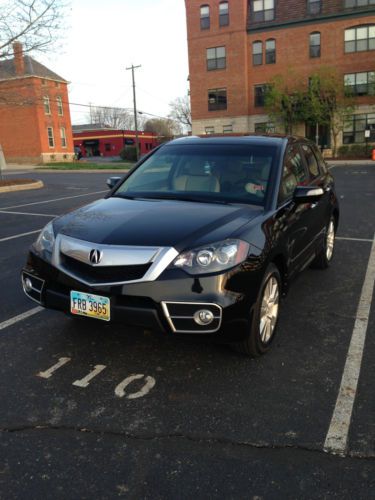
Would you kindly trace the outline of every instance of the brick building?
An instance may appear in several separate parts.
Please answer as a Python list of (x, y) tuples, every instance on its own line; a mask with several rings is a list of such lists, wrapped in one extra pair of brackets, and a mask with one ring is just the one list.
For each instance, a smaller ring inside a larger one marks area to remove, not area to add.
[(35, 163), (55, 161), (71, 161), (74, 155), (73, 140), (68, 98), (67, 81), (38, 62), (31, 57), (23, 54), (22, 44), (15, 42), (13, 46), (14, 52), (14, 57), (0, 62), (0, 140), (7, 162), (30, 162)]
[[(356, 97), (356, 109), (338, 143), (364, 143), (366, 128), (371, 130), (371, 140), (375, 142), (375, 100), (371, 83), (375, 80), (375, 0), (185, 0), (187, 17), (193, 134), (224, 133), (251, 133), (274, 129), (264, 110), (264, 97), (265, 87), (275, 76), (293, 74), (308, 85), (309, 75), (321, 66), (336, 67), (346, 85), (350, 85)], [(314, 136), (314, 132), (302, 123), (295, 132), (301, 135)], [(329, 147), (330, 139), (328, 130), (320, 130), (322, 145)]]
[[(136, 146), (136, 135), (135, 131), (110, 128), (103, 124), (86, 124), (84, 125), (73, 125), (73, 137), (75, 149), (80, 152), (83, 158), (100, 156), (107, 157), (118, 156), (125, 146)], [(146, 154), (159, 145), (158, 137), (155, 133), (139, 131), (138, 135), (139, 147), (139, 153), (141, 156)]]

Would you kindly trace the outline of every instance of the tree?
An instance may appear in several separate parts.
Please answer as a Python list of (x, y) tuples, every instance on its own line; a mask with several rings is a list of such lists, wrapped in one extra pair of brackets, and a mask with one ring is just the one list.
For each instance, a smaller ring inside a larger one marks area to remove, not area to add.
[[(102, 107), (91, 107), (90, 112), (87, 116), (91, 124), (103, 124), (111, 128), (117, 129), (132, 130), (135, 128), (134, 123), (134, 117), (133, 113), (128, 110), (120, 108)], [(142, 117), (138, 117), (138, 127), (142, 128), (144, 120)]]
[(63, 33), (64, 23), (64, 15), (66, 7), (65, 0), (0, 0), (0, 58), (11, 56), (13, 52), (12, 43), (18, 41), (22, 43), (24, 52), (39, 51), (45, 51), (58, 40), (59, 36)]
[(332, 153), (335, 157), (337, 153), (337, 145), (339, 134), (344, 130), (348, 116), (352, 115), (355, 107), (354, 94), (346, 88), (343, 78), (334, 68), (322, 67), (311, 75), (303, 112), (305, 120), (310, 123), (318, 125), (327, 125), (330, 129), (332, 144)]
[(167, 118), (154, 118), (146, 121), (143, 127), (145, 132), (151, 132), (156, 134), (162, 137), (169, 138), (173, 137), (175, 135), (181, 134), (182, 130), (180, 125), (175, 121), (171, 119)]
[(276, 75), (265, 89), (265, 108), (267, 113), (272, 121), (279, 124), (283, 127), (286, 134), (293, 134), (293, 126), (301, 122), (302, 120), (302, 110), (304, 102), (304, 91), (294, 82), (299, 81), (294, 78), (286, 78), (281, 75)]
[(181, 98), (177, 98), (169, 104), (170, 110), (169, 117), (179, 123), (183, 128), (187, 128), (191, 131), (192, 123), (190, 103), (189, 95)]

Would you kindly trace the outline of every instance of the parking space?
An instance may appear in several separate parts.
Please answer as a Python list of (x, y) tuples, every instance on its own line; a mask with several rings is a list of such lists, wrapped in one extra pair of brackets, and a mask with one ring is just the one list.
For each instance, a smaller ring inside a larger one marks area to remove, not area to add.
[[(334, 168), (341, 204), (342, 216), (334, 263), (327, 271), (306, 270), (295, 282), (283, 306), (279, 332), (272, 352), (258, 360), (248, 360), (224, 346), (93, 321), (74, 320), (60, 313), (44, 310), (17, 321), (18, 315), (37, 307), (22, 294), (18, 275), (35, 234), (4, 240), (40, 228), (49, 220), (47, 214), (56, 215), (100, 197), (105, 189), (106, 174), (42, 174), (47, 189), (36, 192), (8, 194), (0, 199), (0, 264), (3, 280), (0, 290), (0, 329), (1, 375), (0, 396), (3, 406), (1, 417), (3, 456), (12, 451), (0, 464), (0, 483), (15, 484), (9, 478), (23, 472), (23, 485), (33, 485), (40, 494), (42, 483), (51, 487), (51, 477), (59, 473), (51, 491), (59, 499), (70, 477), (76, 478), (75, 497), (89, 497), (93, 487), (106, 488), (110, 495), (137, 498), (190, 498), (193, 493), (200, 497), (227, 498), (277, 498), (280, 491), (288, 491), (290, 498), (321, 498), (342, 489), (344, 497), (366, 498), (365, 492), (374, 485), (375, 467), (374, 373), (372, 368), (375, 351), (375, 312), (373, 306), (366, 326), (367, 334), (358, 389), (353, 394), (354, 407), (345, 459), (323, 453), (339, 392), (356, 318), (365, 321), (358, 314), (358, 305), (368, 273), (375, 227), (375, 167), (363, 166)], [(100, 486), (97, 476), (100, 463), (111, 464), (111, 471)], [(39, 465), (33, 463), (29, 478), (24, 470), (37, 456), (42, 457)], [(17, 465), (14, 452), (25, 455), (25, 465)], [(153, 495), (156, 480), (164, 495)], [(90, 190), (84, 193), (69, 191), (69, 186)], [(209, 483), (215, 479), (220, 486), (216, 492)], [(1, 327), (9, 318), (16, 318), (13, 324)], [(177, 489), (176, 480), (188, 489)], [(17, 486), (19, 499), (25, 490)]]

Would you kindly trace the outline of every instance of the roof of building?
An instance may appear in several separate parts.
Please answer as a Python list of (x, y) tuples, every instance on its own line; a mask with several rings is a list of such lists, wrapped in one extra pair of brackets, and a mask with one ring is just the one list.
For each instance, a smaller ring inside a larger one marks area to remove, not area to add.
[(34, 76), (42, 78), (49, 79), (66, 83), (68, 82), (63, 78), (49, 69), (48, 68), (31, 57), (26, 55), (24, 59), (25, 70), (23, 75), (17, 75), (15, 65), (14, 58), (5, 60), (0, 62), (0, 80), (6, 80), (16, 78), (21, 78), (25, 76)]
[(91, 124), (73, 125), (72, 128), (73, 132), (77, 133), (80, 132), (92, 131), (103, 130), (118, 130), (114, 128), (102, 123), (98, 123), (96, 124)]

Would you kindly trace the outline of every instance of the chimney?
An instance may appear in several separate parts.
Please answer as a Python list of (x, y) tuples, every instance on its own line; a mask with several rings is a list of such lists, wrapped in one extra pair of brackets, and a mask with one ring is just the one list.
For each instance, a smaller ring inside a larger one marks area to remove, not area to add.
[(18, 76), (24, 75), (25, 69), (24, 59), (23, 54), (23, 47), (21, 42), (17, 41), (13, 42), (14, 62), (16, 74)]

